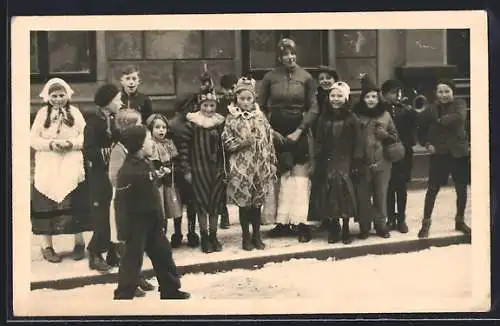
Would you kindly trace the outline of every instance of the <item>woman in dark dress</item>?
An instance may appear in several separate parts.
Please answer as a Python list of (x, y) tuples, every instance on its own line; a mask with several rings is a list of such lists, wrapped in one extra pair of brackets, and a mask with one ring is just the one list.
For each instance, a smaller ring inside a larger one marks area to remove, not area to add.
[(280, 65), (265, 75), (262, 81), (259, 97), (259, 105), (267, 116), (273, 129), (287, 140), (288, 146), (284, 146), (277, 149), (280, 180), (276, 221), (277, 225), (272, 231), (272, 235), (277, 236), (290, 234), (292, 225), (298, 227), (299, 242), (308, 242), (311, 238), (310, 229), (307, 222), (309, 203), (310, 182), (309, 178), (311, 170), (312, 135), (310, 128), (317, 116), (318, 111), (316, 94), (317, 90), (315, 82), (311, 75), (297, 64), (296, 45), (293, 40), (286, 38), (278, 43)]

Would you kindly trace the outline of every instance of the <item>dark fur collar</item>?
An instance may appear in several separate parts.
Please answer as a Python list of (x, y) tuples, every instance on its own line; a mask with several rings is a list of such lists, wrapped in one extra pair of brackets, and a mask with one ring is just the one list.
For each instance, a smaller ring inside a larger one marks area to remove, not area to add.
[(364, 116), (371, 118), (375, 118), (380, 116), (386, 112), (387, 110), (387, 104), (380, 102), (375, 108), (371, 109), (367, 108), (366, 104), (363, 102), (358, 102), (354, 108), (354, 112), (359, 115)]

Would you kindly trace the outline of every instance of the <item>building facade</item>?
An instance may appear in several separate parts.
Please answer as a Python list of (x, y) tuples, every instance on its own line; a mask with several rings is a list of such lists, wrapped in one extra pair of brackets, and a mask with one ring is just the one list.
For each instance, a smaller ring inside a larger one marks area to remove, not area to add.
[[(73, 102), (86, 113), (90, 113), (95, 109), (91, 99), (98, 85), (107, 82), (118, 83), (121, 71), (125, 66), (133, 64), (139, 67), (143, 81), (141, 90), (152, 97), (155, 111), (166, 112), (171, 110), (176, 97), (184, 93), (197, 90), (198, 78), (205, 67), (212, 74), (216, 83), (222, 75), (229, 73), (237, 75), (249, 71), (259, 83), (264, 74), (276, 65), (276, 47), (280, 37), (287, 36), (297, 41), (298, 63), (313, 73), (318, 65), (329, 65), (336, 68), (341, 78), (352, 86), (355, 96), (360, 87), (358, 77), (360, 73), (367, 72), (379, 85), (389, 78), (401, 78), (408, 87), (419, 88), (422, 93), (426, 91), (426, 80), (436, 75), (458, 78), (464, 88), (468, 87), (469, 69), (469, 30), (287, 30), (187, 30), (183, 31), (69, 31), (31, 32), (31, 81), (32, 114), (42, 105), (38, 96), (44, 82), (51, 77), (58, 76), (65, 78), (75, 90)], [(461, 96), (467, 97), (467, 89)]]

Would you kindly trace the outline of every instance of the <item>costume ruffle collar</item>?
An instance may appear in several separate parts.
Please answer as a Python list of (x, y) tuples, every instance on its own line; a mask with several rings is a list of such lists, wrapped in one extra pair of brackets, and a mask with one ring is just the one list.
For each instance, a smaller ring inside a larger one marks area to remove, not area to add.
[(222, 124), (225, 120), (224, 116), (220, 115), (221, 114), (216, 113), (211, 117), (207, 117), (204, 115), (199, 111), (193, 113), (189, 113), (186, 115), (186, 119), (196, 125), (203, 128), (211, 128), (216, 127)]

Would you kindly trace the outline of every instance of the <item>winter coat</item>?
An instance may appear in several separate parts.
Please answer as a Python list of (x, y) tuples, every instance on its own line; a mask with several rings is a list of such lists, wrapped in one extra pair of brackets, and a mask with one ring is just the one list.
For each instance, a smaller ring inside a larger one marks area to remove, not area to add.
[[(387, 111), (387, 107), (384, 103), (380, 103), (376, 108), (370, 109), (367, 108), (364, 103), (359, 102), (354, 109), (356, 116), (360, 120), (361, 134), (361, 139), (363, 143), (364, 161), (366, 163), (365, 168), (369, 168), (373, 171), (386, 171), (391, 169), (392, 163), (384, 156), (384, 146), (392, 144), (398, 141), (399, 137), (394, 123), (389, 112)], [(389, 134), (387, 138), (382, 139), (376, 135), (377, 126), (382, 126)]]
[(222, 135), (223, 142), (227, 144), (231, 139), (235, 139), (240, 144), (247, 143), (229, 155), (229, 172), (227, 190), (227, 194), (228, 202), (236, 205), (240, 207), (262, 207), (266, 196), (272, 191), (274, 182), (276, 181), (276, 156), (274, 147), (272, 130), (268, 121), (256, 103), (256, 108), (252, 111), (244, 111), (234, 106), (229, 106), (229, 113), (227, 117)]
[(407, 151), (412, 151), (413, 146), (416, 144), (416, 130), (417, 126), (416, 124), (417, 112), (410, 106), (405, 105), (401, 104), (387, 104), (388, 110), (393, 120), (395, 125), (398, 132), (399, 137), (402, 143)]
[[(344, 214), (348, 217), (355, 216), (356, 206), (356, 198), (354, 186), (351, 177), (354, 161), (359, 160), (363, 157), (363, 142), (361, 138), (360, 122), (347, 106), (334, 114), (330, 106), (326, 103), (323, 113), (318, 120), (315, 143), (315, 159), (316, 165), (314, 174), (312, 179), (311, 206), (315, 206), (310, 215), (310, 220), (319, 220), (323, 218), (338, 217)], [(343, 206), (343, 209), (338, 209), (338, 206)]]
[(109, 206), (112, 196), (112, 186), (108, 174), (109, 163), (111, 154), (111, 150), (114, 143), (118, 138), (118, 133), (114, 127), (114, 120), (112, 115), (108, 125), (106, 118), (102, 112), (98, 110), (97, 114), (88, 118), (84, 131), (84, 138), (83, 149), (86, 171), (86, 179), (88, 180), (90, 193), (90, 202), (93, 207), (98, 207), (104, 205)]
[(142, 121), (145, 124), (148, 117), (153, 113), (153, 109), (152, 102), (149, 96), (137, 91), (131, 94), (127, 94), (123, 89), (121, 94), (121, 99), (123, 104), (128, 108), (134, 109), (141, 113)]
[(117, 232), (118, 240), (126, 241), (133, 230), (134, 220), (139, 219), (159, 219), (161, 224), (163, 224), (163, 216), (162, 203), (159, 190), (159, 182), (151, 162), (145, 159), (138, 158), (133, 155), (128, 155), (122, 167), (118, 172), (115, 205)]
[(435, 154), (449, 154), (457, 158), (464, 157), (469, 155), (469, 147), (467, 134), (465, 129), (465, 125), (467, 113), (466, 103), (461, 99), (455, 99), (452, 103), (442, 104), (436, 102), (430, 105), (425, 111), (420, 114), (418, 123), (419, 127), (419, 142), (424, 146), (433, 145), (435, 149)]

